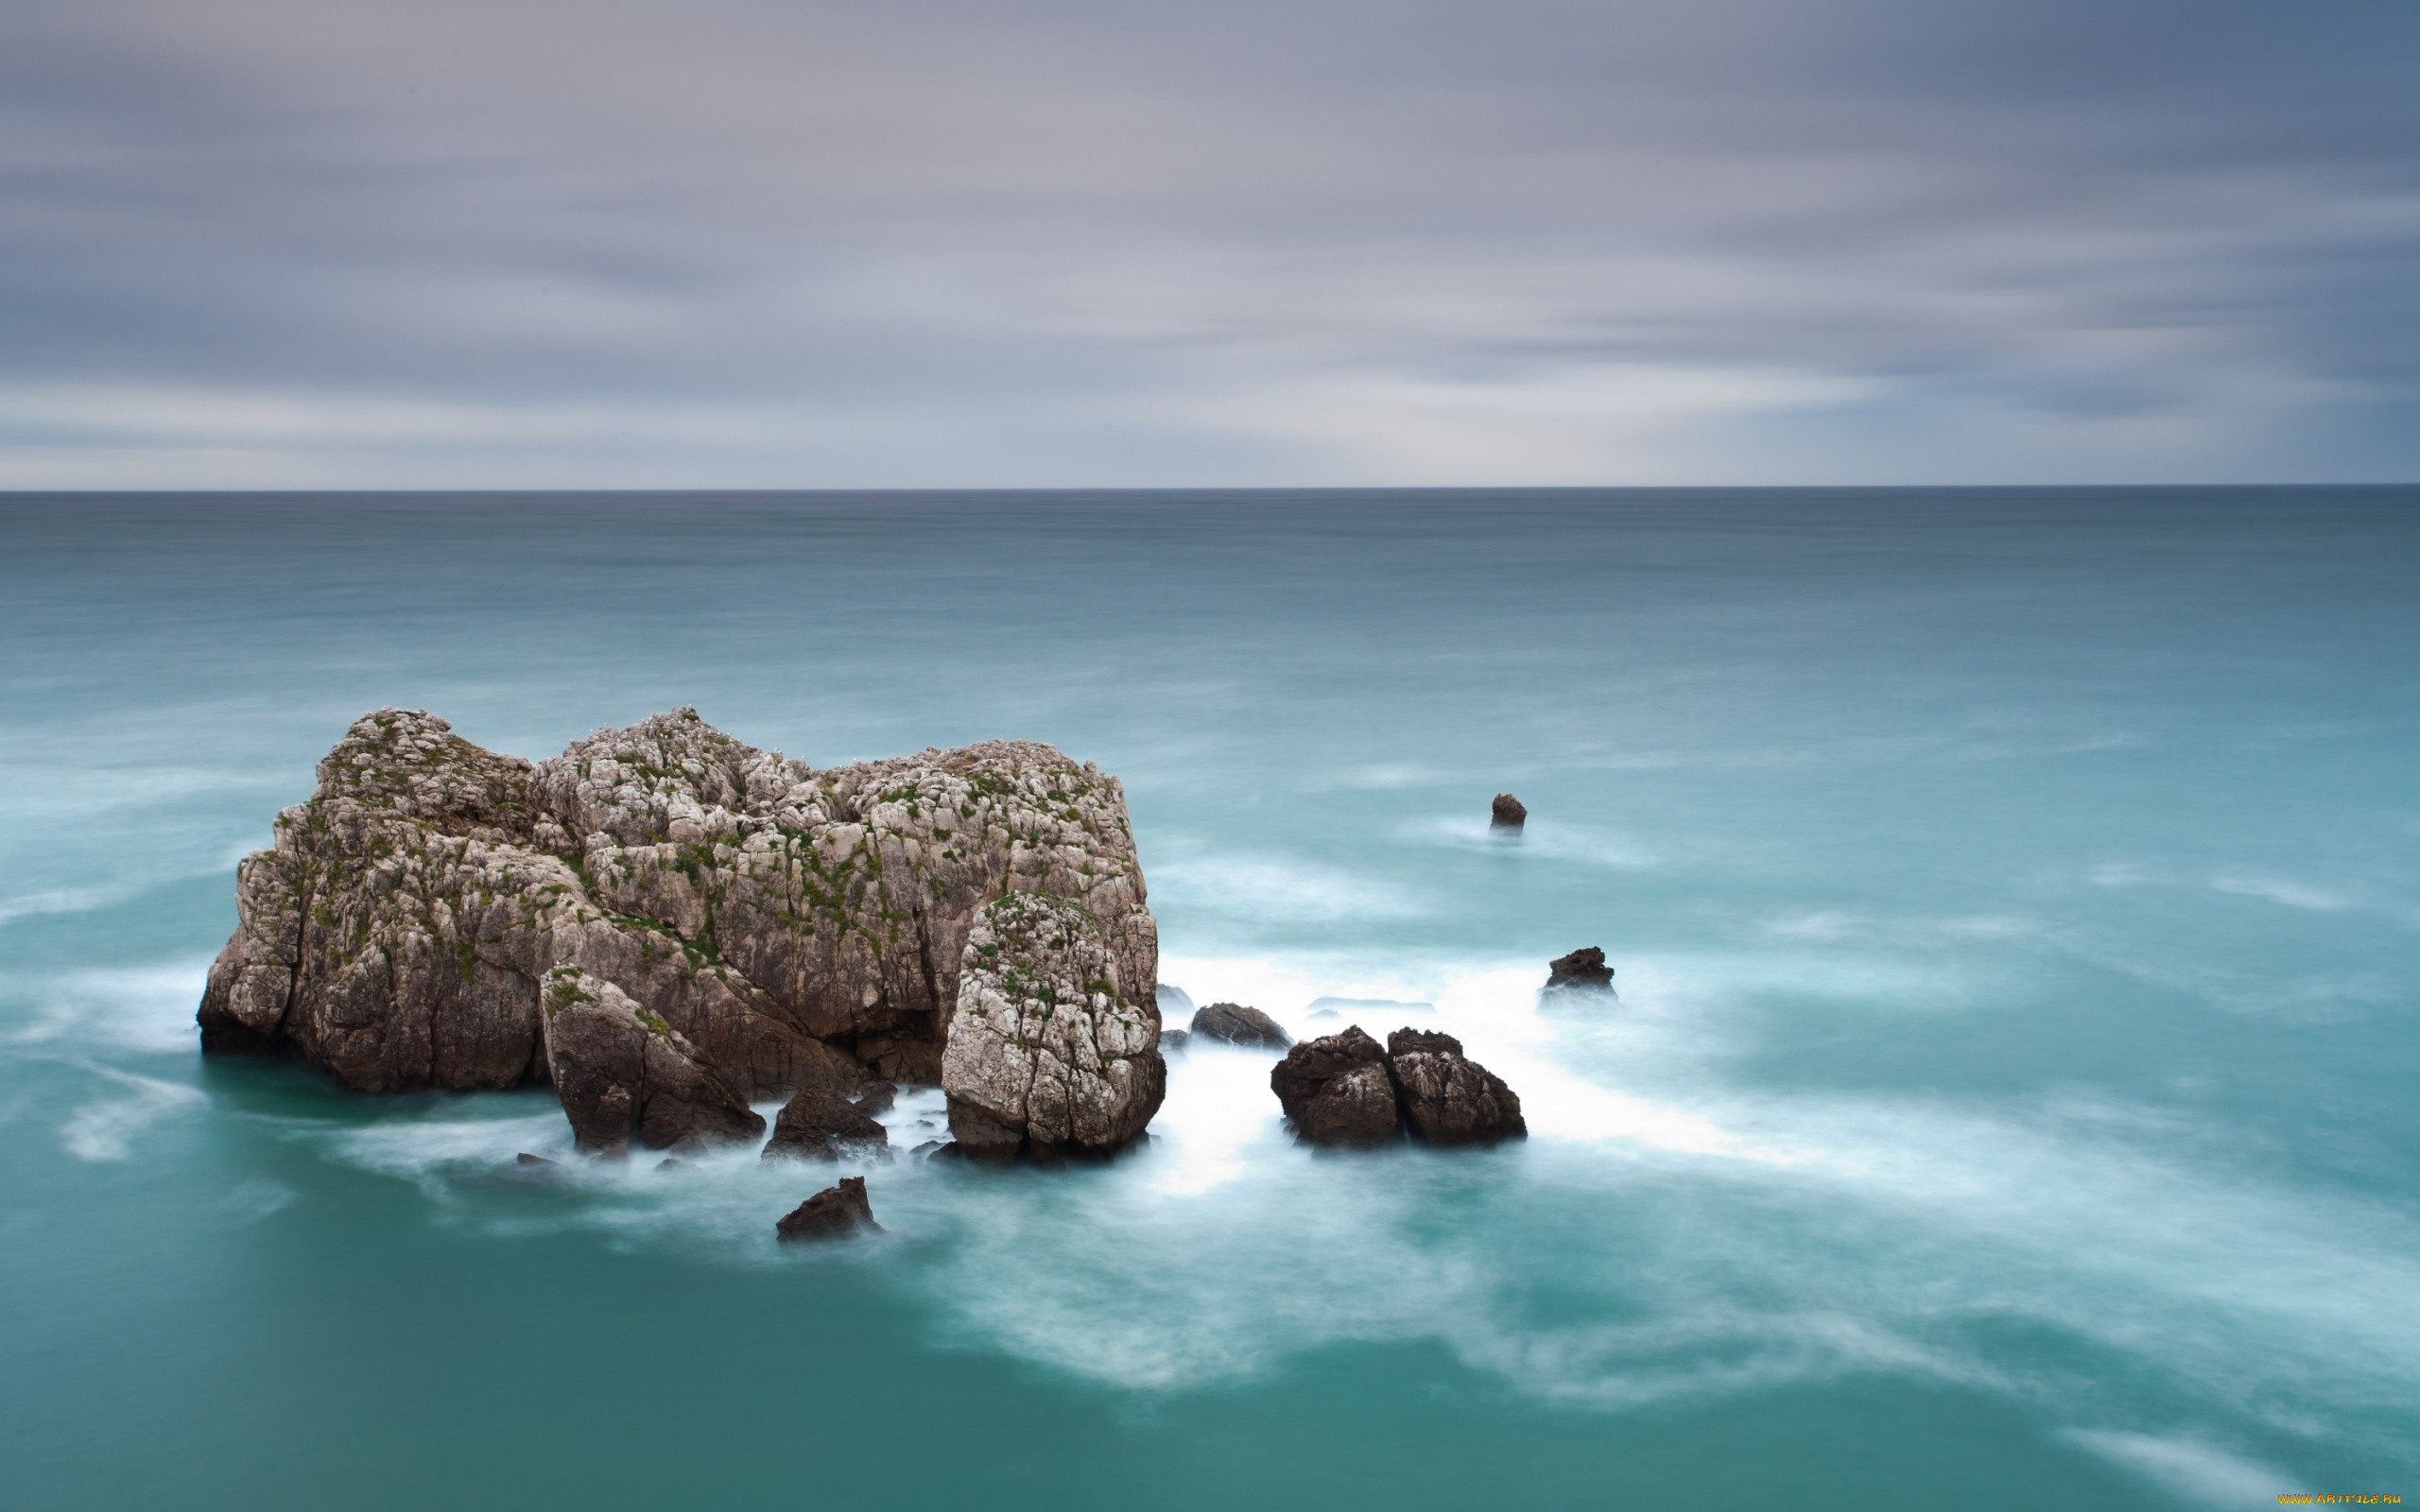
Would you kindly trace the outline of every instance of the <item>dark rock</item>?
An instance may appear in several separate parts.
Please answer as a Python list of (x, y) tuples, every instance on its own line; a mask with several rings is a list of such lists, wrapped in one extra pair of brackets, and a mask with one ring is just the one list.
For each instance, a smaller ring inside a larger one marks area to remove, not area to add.
[(762, 1153), (766, 1160), (784, 1158), (835, 1160), (888, 1148), (888, 1130), (856, 1106), (824, 1088), (809, 1087), (795, 1093), (777, 1117), (774, 1133)]
[(1187, 1030), (1164, 1028), (1161, 1034), (1159, 1044), (1164, 1055), (1170, 1052), (1183, 1052), (1189, 1044), (1190, 1035)]
[(1517, 830), (1524, 826), (1528, 811), (1512, 794), (1497, 794), (1492, 801), (1491, 823), (1493, 828)]
[(635, 1004), (616, 987), (575, 969), (559, 968), (548, 972), (542, 988), (546, 1048), (551, 1074), (580, 1149), (624, 1151), (633, 1139), (650, 1150), (752, 1140), (764, 1131), (764, 1122), (735, 1085), (701, 1058), (686, 1038)]
[(860, 1112), (871, 1118), (893, 1109), (896, 1100), (896, 1085), (889, 1082), (876, 1082), (852, 1099), (852, 1104)]
[(1393, 1138), (1397, 1123), (1396, 1096), (1386, 1067), (1384, 1048), (1356, 1025), (1341, 1033), (1297, 1044), (1271, 1071), (1271, 1087), (1300, 1137), (1310, 1143), (1367, 1147)]
[(1550, 962), (1550, 976), (1546, 986), (1547, 990), (1609, 990), (1614, 987), (1615, 971), (1605, 964), (1604, 951), (1593, 946), (1580, 949)]
[(521, 1152), (517, 1157), (517, 1164), (524, 1166), (555, 1166), (558, 1162), (546, 1158), (527, 1152)]
[(954, 1146), (938, 1140), (928, 1140), (914, 1147), (909, 1154), (914, 1158), (936, 1158), (943, 1154)]
[(1462, 1046), (1457, 1039), (1444, 1033), (1406, 1027), (1391, 1033), (1387, 1041), (1387, 1054), (1390, 1058), (1415, 1053), (1439, 1053), (1459, 1056), (1462, 1054)]
[[(1402, 1031), (1390, 1037), (1390, 1064), (1405, 1124), (1414, 1138), (1433, 1145), (1489, 1143), (1527, 1136), (1518, 1097), (1500, 1078), (1461, 1054), (1459, 1044), (1446, 1036)], [(1415, 1041), (1443, 1041), (1443, 1046), (1421, 1045)]]
[(1398, 1098), (1386, 1064), (1357, 1066), (1331, 1079), (1303, 1106), (1294, 1120), (1298, 1135), (1312, 1144), (1371, 1149), (1392, 1141), (1398, 1136), (1399, 1113)]
[(1191, 1022), (1192, 1033), (1241, 1046), (1253, 1046), (1287, 1050), (1295, 1043), (1290, 1036), (1268, 1015), (1255, 1008), (1232, 1003), (1215, 1003), (1197, 1011)]
[(851, 1237), (864, 1231), (882, 1231), (873, 1216), (864, 1177), (850, 1177), (810, 1197), (777, 1223), (777, 1234), (784, 1243)]
[(676, 1156), (666, 1158), (660, 1162), (655, 1169), (660, 1172), (665, 1171), (693, 1169), (692, 1162)]

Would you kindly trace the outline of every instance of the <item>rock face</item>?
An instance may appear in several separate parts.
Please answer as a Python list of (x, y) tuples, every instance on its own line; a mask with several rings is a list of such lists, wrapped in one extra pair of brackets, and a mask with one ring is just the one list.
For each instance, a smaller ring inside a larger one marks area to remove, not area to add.
[(1492, 801), (1491, 828), (1519, 830), (1525, 825), (1527, 811), (1515, 796), (1507, 793), (1496, 795)]
[(1518, 1097), (1502, 1079), (1463, 1056), (1460, 1042), (1445, 1034), (1405, 1029), (1389, 1035), (1388, 1060), (1405, 1125), (1415, 1139), (1435, 1145), (1492, 1143), (1528, 1134)]
[(1486, 1143), (1527, 1136), (1518, 1098), (1502, 1080), (1463, 1056), (1460, 1042), (1446, 1034), (1405, 1028), (1391, 1035), (1384, 1048), (1356, 1025), (1340, 1034), (1298, 1044), (1271, 1073), (1271, 1086), (1300, 1139), (1314, 1144), (1370, 1149), (1392, 1141), (1403, 1127), (1420, 1142), (1443, 1145)]
[(776, 1223), (777, 1234), (784, 1243), (845, 1238), (868, 1231), (881, 1231), (873, 1215), (863, 1177), (850, 1177), (812, 1196)]
[[(362, 718), (320, 765), (317, 793), (278, 817), (276, 849), (248, 857), (238, 872), (239, 926), (213, 968), (199, 1016), (206, 1052), (293, 1052), (359, 1090), (505, 1088), (555, 1074), (554, 1032), (540, 1011), (541, 984), (561, 969), (612, 988), (687, 1046), (683, 1057), (754, 1098), (818, 1085), (852, 1090), (868, 1078), (935, 1084), (976, 916), (1010, 892), (1046, 895), (1079, 906), (1119, 982), (1153, 984), (1157, 941), (1118, 782), (1044, 746), (1003, 741), (820, 771), (727, 737), (685, 709), (596, 734), (539, 765), (478, 748), (428, 713), (387, 709)], [(1127, 1057), (1154, 1052), (1157, 1014), (1140, 1014), (1145, 1041)], [(604, 1027), (586, 1012), (570, 1025), (581, 1036)], [(584, 1038), (568, 1057), (593, 1073)]]
[(763, 1150), (764, 1159), (788, 1158), (838, 1160), (845, 1156), (866, 1155), (889, 1149), (888, 1130), (862, 1107), (845, 1099), (826, 1086), (810, 1086), (798, 1091), (778, 1114), (773, 1136)]
[(762, 1134), (765, 1125), (737, 1088), (700, 1057), (695, 1046), (656, 1015), (639, 1006), (616, 987), (573, 968), (550, 971), (541, 991), (550, 1074), (581, 1148), (593, 1151), (626, 1151), (633, 1140), (649, 1149), (749, 1140)]
[(1268, 1047), (1285, 1051), (1294, 1044), (1291, 1036), (1266, 1014), (1255, 1008), (1230, 1003), (1215, 1003), (1197, 1011), (1191, 1022), (1191, 1033), (1238, 1045)]
[(1550, 975), (1545, 988), (1548, 990), (1609, 990), (1614, 987), (1615, 971), (1606, 965), (1604, 952), (1599, 947), (1585, 947), (1549, 962)]
[(1160, 1026), (1150, 971), (1134, 975), (1137, 959), (1156, 960), (1119, 936), (1126, 920), (1106, 919), (1064, 899), (1016, 891), (985, 907), (967, 937), (942, 1070), (952, 1134), (964, 1154), (980, 1160), (1029, 1155), (1107, 1155), (1124, 1147), (1141, 1134), (1165, 1095), (1166, 1065), (1157, 1048)]

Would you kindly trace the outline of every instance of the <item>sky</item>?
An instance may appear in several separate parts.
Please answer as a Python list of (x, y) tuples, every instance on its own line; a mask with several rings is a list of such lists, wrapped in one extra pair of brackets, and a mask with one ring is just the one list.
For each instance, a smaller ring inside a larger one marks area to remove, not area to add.
[(807, 488), (2401, 481), (2420, 477), (2420, 5), (2411, 0), (2033, 0), (1958, 6), (1900, 0), (11, 0), (0, 9), (0, 488)]

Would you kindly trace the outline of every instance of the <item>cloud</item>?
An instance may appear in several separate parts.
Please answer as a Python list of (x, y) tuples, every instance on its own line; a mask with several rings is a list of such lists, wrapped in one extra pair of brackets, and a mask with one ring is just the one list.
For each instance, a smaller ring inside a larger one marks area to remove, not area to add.
[(1579, 7), (1568, 0), (1194, 8), (1064, 0), (1010, 10), (936, 0), (870, 8), (436, 0), (329, 9), (290, 0), (30, 0), (0, 20), (0, 482), (933, 484), (1761, 481), (2409, 475), (2420, 458), (2420, 304), (2406, 275), (2420, 237), (2419, 111), (2400, 73), (2420, 24), (2406, 9), (2047, 5), (1996, 14), (1858, 0)]

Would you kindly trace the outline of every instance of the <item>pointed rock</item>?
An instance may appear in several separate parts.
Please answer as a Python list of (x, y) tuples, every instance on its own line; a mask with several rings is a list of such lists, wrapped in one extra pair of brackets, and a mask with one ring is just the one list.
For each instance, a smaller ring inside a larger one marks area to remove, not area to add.
[(873, 1215), (863, 1177), (850, 1177), (810, 1197), (777, 1223), (777, 1236), (785, 1243), (853, 1237), (858, 1233), (882, 1231)]

